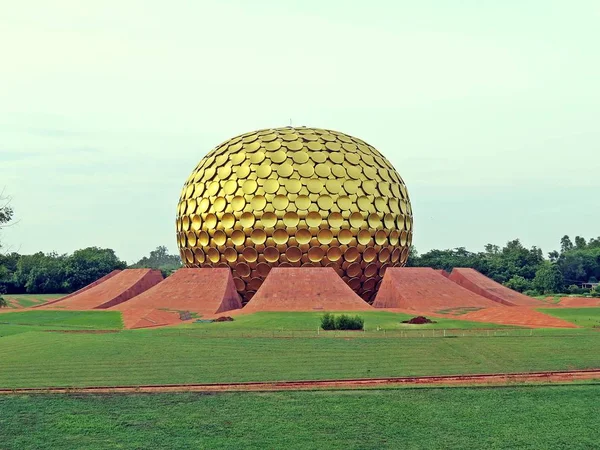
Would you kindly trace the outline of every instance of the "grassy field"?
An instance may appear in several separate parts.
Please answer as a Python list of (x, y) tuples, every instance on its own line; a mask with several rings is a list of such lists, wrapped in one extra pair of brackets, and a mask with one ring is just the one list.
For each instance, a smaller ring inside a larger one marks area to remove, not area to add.
[(7, 312), (0, 314), (0, 336), (3, 336), (3, 328), (10, 328), (16, 326), (27, 326), (26, 331), (36, 329), (32, 327), (38, 327), (42, 329), (63, 329), (61, 328), (76, 329), (113, 330), (122, 329), (122, 321), (120, 312), (116, 311), (63, 311), (41, 310), (32, 310), (34, 311), (12, 312)]
[[(253, 330), (278, 330), (317, 331), (320, 327), (322, 312), (261, 312), (253, 314), (236, 316), (233, 322), (202, 324), (202, 329), (207, 330), (216, 329), (221, 333), (236, 329)], [(358, 315), (364, 319), (364, 328), (368, 331), (375, 331), (379, 328), (391, 331), (398, 330), (465, 329), (493, 329), (508, 328), (503, 325), (477, 322), (473, 322), (444, 318), (431, 318), (437, 323), (419, 325), (405, 324), (401, 321), (412, 319), (413, 315), (396, 313), (385, 311), (373, 311), (355, 312), (346, 312), (334, 313), (334, 315), (345, 314), (353, 316)], [(190, 329), (199, 329), (199, 324), (190, 324), (183, 327)]]
[(64, 296), (66, 294), (26, 294), (10, 295), (6, 294), (2, 296), (8, 301), (9, 307), (14, 308), (26, 308), (42, 304), (47, 302)]
[(600, 328), (600, 308), (550, 308), (546, 309), (538, 309), (543, 313), (563, 319), (582, 327), (594, 328)]
[(600, 395), (600, 386), (592, 384), (558, 386), (532, 386), (493, 388), (426, 388), (408, 389), (218, 394), (86, 395), (44, 395), (0, 397), (2, 449), (52, 449), (209, 448), (213, 449), (272, 448), (300, 449), (307, 448), (338, 449), (399, 448), (466, 449), (552, 449), (556, 448), (583, 449), (597, 448), (600, 441), (600, 419), (596, 400)]
[(108, 334), (25, 332), (0, 338), (0, 387), (84, 386), (287, 380), (348, 378), (445, 374), (511, 372), (595, 368), (600, 367), (600, 333), (590, 330), (571, 335), (542, 335), (529, 337), (384, 338), (257, 338), (200, 336), (193, 334), (179, 334), (176, 329), (159, 330), (134, 330)]

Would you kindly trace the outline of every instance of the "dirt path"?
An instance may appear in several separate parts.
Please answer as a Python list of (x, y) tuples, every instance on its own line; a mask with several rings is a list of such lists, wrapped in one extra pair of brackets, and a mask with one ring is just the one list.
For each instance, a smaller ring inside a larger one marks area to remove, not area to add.
[(51, 393), (150, 393), (173, 392), (205, 392), (258, 391), (310, 390), (319, 389), (350, 389), (376, 387), (387, 387), (397, 385), (434, 385), (438, 386), (475, 385), (508, 385), (518, 383), (561, 383), (582, 380), (600, 380), (600, 369), (589, 370), (513, 373), (461, 375), (410, 377), (398, 377), (355, 379), (289, 381), (271, 382), (220, 383), (194, 384), (160, 385), (82, 387), (78, 388), (52, 387), (0, 389), (0, 394)]

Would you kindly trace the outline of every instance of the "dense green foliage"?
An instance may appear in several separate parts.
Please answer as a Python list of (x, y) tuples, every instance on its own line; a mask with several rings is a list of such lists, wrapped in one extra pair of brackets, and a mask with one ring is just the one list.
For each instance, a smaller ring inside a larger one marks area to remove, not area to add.
[(548, 260), (544, 258), (542, 250), (536, 247), (529, 249), (525, 248), (518, 239), (508, 242), (503, 248), (491, 244), (485, 245), (485, 251), (476, 253), (468, 251), (464, 247), (448, 250), (432, 250), (420, 255), (413, 249), (408, 262), (408, 266), (429, 267), (450, 271), (455, 267), (471, 267), (512, 289), (532, 295), (563, 292), (586, 293), (590, 290), (575, 291), (583, 283), (594, 283), (600, 279), (600, 237), (587, 241), (578, 235), (575, 246), (567, 235), (561, 239), (561, 250), (549, 253)]
[(336, 316), (330, 313), (325, 313), (321, 320), (321, 328), (324, 330), (362, 330), (364, 327), (364, 319), (357, 315), (353, 316), (343, 314)]
[(92, 247), (75, 251), (72, 255), (44, 254), (40, 252), (33, 255), (21, 255), (14, 253), (0, 256), (0, 284), (9, 294), (32, 293), (40, 294), (49, 293), (61, 293), (75, 291), (89, 284), (114, 270), (126, 268), (126, 264), (118, 259), (113, 250)]
[[(555, 330), (532, 330), (524, 330), (525, 336), (503, 335), (502, 328), (475, 336), (456, 333), (449, 339), (432, 329), (415, 332), (414, 337), (402, 338), (397, 333), (388, 338), (383, 331), (318, 333), (321, 313), (310, 313), (297, 319), (302, 324), (310, 319), (312, 333), (277, 333), (276, 329), (283, 321), (273, 317), (277, 327), (264, 316), (263, 325), (267, 330), (257, 330), (260, 319), (237, 320), (233, 322), (188, 325), (184, 327), (140, 330), (125, 330), (114, 333), (60, 333), (43, 331), (61, 326), (74, 330), (78, 327), (65, 317), (60, 324), (50, 321), (51, 315), (26, 321), (26, 314), (11, 317), (8, 313), (1, 313), (0, 321), (13, 320), (10, 324), (0, 326), (0, 387), (166, 384), (175, 383), (252, 381), (351, 378), (470, 373), (519, 372), (524, 371), (597, 368), (600, 334), (591, 329)], [(94, 310), (94, 320), (107, 312)], [(365, 313), (365, 325), (369, 325), (369, 316)], [(404, 324), (406, 330), (418, 327)], [(79, 327), (85, 329), (85, 322), (79, 322)], [(477, 324), (484, 328), (490, 324)]]
[[(54, 253), (45, 254), (40, 252), (32, 255), (21, 255), (17, 253), (0, 254), (0, 293), (4, 291), (10, 294), (21, 294), (26, 293), (37, 294), (73, 292), (93, 282), (114, 270), (127, 268), (127, 264), (116, 256), (114, 250), (94, 247), (76, 250), (72, 255), (61, 255)], [(158, 247), (155, 251), (151, 252), (149, 257), (143, 258), (131, 267), (136, 268), (153, 268), (162, 270), (165, 276), (181, 266), (180, 257), (168, 254), (166, 247)]]
[(41, 395), (0, 397), (2, 449), (137, 449), (142, 448), (165, 449), (181, 448), (240, 449), (246, 448), (325, 449), (407, 448), (456, 449), (551, 449), (555, 448), (586, 449), (596, 448), (600, 438), (600, 418), (595, 400), (600, 394), (598, 384), (518, 386), (497, 388), (434, 388), (334, 391), (204, 394), (184, 393), (113, 395)]

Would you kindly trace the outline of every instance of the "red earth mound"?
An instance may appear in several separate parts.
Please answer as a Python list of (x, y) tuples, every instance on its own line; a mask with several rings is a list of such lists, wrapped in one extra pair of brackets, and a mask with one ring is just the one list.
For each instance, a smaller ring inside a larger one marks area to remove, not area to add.
[(105, 309), (126, 301), (147, 290), (158, 283), (163, 279), (161, 272), (157, 270), (145, 269), (126, 269), (106, 279), (102, 282), (84, 290), (79, 294), (62, 299), (50, 305), (44, 305), (40, 308), (75, 310)]
[(387, 268), (373, 306), (377, 308), (394, 308), (422, 312), (432, 312), (458, 308), (473, 307), (485, 308), (498, 305), (488, 299), (480, 296), (454, 283), (438, 271), (430, 268)]
[(594, 298), (572, 297), (562, 297), (559, 302), (558, 306), (570, 308), (585, 307), (600, 307), (600, 298)]
[(146, 309), (130, 309), (122, 311), (122, 316), (125, 328), (130, 329), (145, 328), (172, 325), (181, 323), (179, 311), (168, 311), (150, 308)]
[(126, 302), (112, 308), (123, 311), (130, 309), (163, 309), (181, 311), (189, 311), (201, 314), (214, 314), (231, 310), (241, 308), (241, 302), (234, 283), (230, 270), (226, 268), (184, 268), (177, 271), (160, 283), (150, 289)]
[(544, 306), (544, 302), (531, 298), (508, 288), (487, 277), (475, 270), (470, 268), (454, 268), (448, 278), (463, 287), (477, 294), (499, 303), (510, 306)]
[(567, 321), (544, 314), (528, 307), (505, 307), (497, 305), (497, 306), (467, 313), (460, 316), (454, 317), (457, 319), (470, 321), (495, 323), (507, 325), (525, 326), (531, 328), (577, 328), (577, 326)]
[(263, 283), (256, 293), (243, 309), (243, 312), (274, 311), (313, 311), (317, 310), (330, 311), (348, 311), (369, 310), (373, 308), (359, 297), (339, 276), (332, 267), (310, 267), (292, 268), (285, 267), (272, 269)]
[(114, 270), (108, 274), (92, 283), (66, 296), (38, 305), (33, 306), (32, 308), (38, 308), (42, 306), (48, 306), (55, 303), (71, 298), (84, 292), (100, 284), (116, 275), (122, 271), (120, 270)]

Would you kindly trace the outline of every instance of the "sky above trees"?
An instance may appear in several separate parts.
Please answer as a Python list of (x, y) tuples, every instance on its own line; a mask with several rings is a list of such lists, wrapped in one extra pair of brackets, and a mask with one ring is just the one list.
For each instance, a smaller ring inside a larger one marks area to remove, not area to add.
[(0, 51), (3, 56), (0, 89), (0, 188), (5, 185), (19, 223), (3, 231), (2, 242), (19, 253), (62, 252), (93, 246), (112, 248), (130, 263), (136, 261), (157, 245), (165, 244), (175, 252), (175, 209), (181, 186), (198, 161), (215, 145), (241, 132), (291, 124), (336, 129), (361, 138), (378, 148), (394, 164), (407, 183), (415, 216), (415, 245), (420, 249), (464, 247), (478, 251), (488, 243), (503, 244), (515, 238), (548, 252), (557, 249), (562, 235), (598, 236), (600, 176), (600, 98), (597, 44), (600, 40), (600, 7), (596, 1), (462, 2), (229, 1), (167, 2), (120, 1), (26, 0), (5, 5), (0, 18)]

